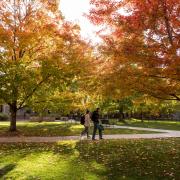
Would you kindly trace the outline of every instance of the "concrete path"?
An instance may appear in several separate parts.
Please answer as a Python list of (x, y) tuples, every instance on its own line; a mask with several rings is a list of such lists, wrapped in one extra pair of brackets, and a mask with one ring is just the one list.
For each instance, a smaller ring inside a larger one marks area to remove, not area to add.
[[(143, 128), (136, 127), (122, 126), (110, 126), (108, 127), (127, 129), (131, 129), (140, 130), (151, 131), (160, 132), (162, 133), (144, 134), (123, 134), (117, 135), (119, 134), (113, 135), (104, 135), (103, 138), (106, 139), (143, 139), (162, 138), (175, 138), (180, 137), (180, 131), (166, 130), (159, 129)], [(28, 137), (22, 136), (18, 137), (18, 136), (16, 137), (0, 137), (0, 143), (11, 143), (22, 142), (26, 142), (30, 143), (30, 142), (34, 143), (39, 142), (37, 143), (44, 142), (55, 142), (67, 140), (80, 140), (80, 136), (67, 136), (49, 137)], [(83, 139), (86, 139), (84, 136)], [(98, 135), (97, 138), (98, 140)]]
[(169, 130), (161, 129), (147, 128), (135, 127), (125, 126), (111, 125), (107, 125), (107, 128), (111, 128), (124, 129), (140, 130), (150, 131), (159, 132), (166, 133), (164, 132), (168, 133), (175, 132), (180, 132), (180, 131)]

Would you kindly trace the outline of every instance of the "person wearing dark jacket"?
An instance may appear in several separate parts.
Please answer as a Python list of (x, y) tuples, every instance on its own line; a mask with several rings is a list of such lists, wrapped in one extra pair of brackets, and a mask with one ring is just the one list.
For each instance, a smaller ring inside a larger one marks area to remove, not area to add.
[(91, 118), (93, 122), (94, 126), (92, 140), (95, 140), (95, 137), (97, 129), (98, 129), (99, 133), (99, 139), (102, 139), (102, 128), (101, 130), (99, 123), (100, 125), (99, 118), (99, 108), (98, 108), (93, 112), (92, 117), (93, 118)]

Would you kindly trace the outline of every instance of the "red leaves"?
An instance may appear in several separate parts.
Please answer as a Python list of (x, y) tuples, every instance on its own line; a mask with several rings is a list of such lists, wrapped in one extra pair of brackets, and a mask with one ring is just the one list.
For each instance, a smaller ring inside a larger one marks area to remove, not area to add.
[[(180, 3), (174, 0), (122, 0), (124, 1), (108, 0), (104, 1), (100, 0), (93, 0), (90, 2), (94, 5), (91, 10), (89, 17), (93, 23), (102, 25), (107, 28), (104, 32), (102, 31), (98, 34), (103, 38), (104, 43), (101, 49), (101, 53), (109, 60), (106, 62), (107, 69), (112, 69), (115, 71), (110, 73), (106, 71), (107, 80), (106, 84), (116, 84), (114, 86), (116, 89), (118, 83), (120, 91), (125, 83), (127, 85), (126, 90), (131, 87), (132, 89), (158, 97), (166, 99), (171, 99), (172, 94), (179, 94), (180, 90), (178, 71), (175, 67), (179, 67), (179, 59), (178, 50), (180, 46), (179, 35), (179, 28), (180, 20), (179, 22)], [(118, 79), (117, 76), (119, 77), (119, 81), (107, 83), (113, 79)], [(131, 77), (124, 82), (123, 78), (127, 75)], [(121, 67), (119, 71), (117, 67)], [(108, 87), (104, 88), (108, 90)]]
[(115, 2), (114, 2), (110, 0), (91, 0), (91, 4), (93, 5), (91, 10), (90, 11), (89, 16), (88, 16), (91, 21), (95, 24), (102, 24), (104, 22), (108, 21), (108, 16), (114, 12), (117, 8)]

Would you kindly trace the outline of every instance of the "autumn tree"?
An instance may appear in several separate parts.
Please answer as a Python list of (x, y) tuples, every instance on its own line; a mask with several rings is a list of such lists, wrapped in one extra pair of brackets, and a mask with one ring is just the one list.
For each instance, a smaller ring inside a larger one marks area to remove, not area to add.
[(89, 16), (90, 20), (95, 24), (101, 26), (102, 30), (98, 32), (103, 41), (103, 45), (101, 45), (99, 49), (104, 63), (104, 68), (100, 75), (102, 84), (103, 92), (109, 91), (109, 94), (116, 94), (117, 98), (138, 92), (153, 97), (164, 100), (173, 100), (180, 101), (180, 43), (179, 39), (180, 35), (179, 27), (180, 23), (179, 19), (180, 7), (180, 2), (176, 0), (124, 0), (120, 1), (116, 0), (91, 0), (92, 7)]
[[(63, 88), (63, 86), (68, 86), (74, 80), (78, 79), (86, 64), (85, 51), (81, 48), (87, 46), (80, 38), (79, 31), (79, 27), (70, 23), (64, 21), (58, 9), (58, 4), (52, 2), (47, 0), (2, 0), (0, 3), (0, 79), (0, 99), (10, 106), (11, 119), (10, 122), (10, 131), (16, 131), (16, 114), (18, 110), (24, 107), (28, 104), (28, 100), (32, 102), (31, 98), (40, 93), (42, 94), (46, 91), (51, 91), (52, 88)], [(78, 44), (82, 44), (83, 45), (78, 47)]]

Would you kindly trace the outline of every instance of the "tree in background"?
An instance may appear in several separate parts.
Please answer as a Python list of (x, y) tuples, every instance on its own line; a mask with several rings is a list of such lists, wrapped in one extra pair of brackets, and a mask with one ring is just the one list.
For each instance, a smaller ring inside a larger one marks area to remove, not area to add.
[(140, 119), (143, 123), (144, 119), (153, 120), (160, 119), (164, 120), (173, 119), (173, 113), (177, 112), (179, 107), (179, 102), (177, 101), (167, 101), (161, 100), (140, 94), (135, 94), (132, 96), (123, 97), (122, 99), (118, 99), (112, 97), (112, 95), (110, 100), (109, 96), (101, 98), (99, 105), (104, 115), (107, 115), (107, 118), (111, 118), (118, 119), (119, 121), (126, 122), (123, 120), (133, 118)]
[(118, 99), (124, 96), (133, 94), (136, 92), (160, 99), (165, 100), (173, 100), (180, 101), (180, 43), (179, 39), (180, 35), (179, 29), (180, 21), (179, 22), (180, 3), (176, 0), (124, 0), (120, 1), (112, 0), (108, 0), (104, 1), (100, 0), (91, 0), (92, 7), (89, 16), (90, 20), (97, 25), (101, 25), (102, 29), (99, 34), (103, 41), (103, 45), (101, 45), (99, 49), (101, 53), (104, 64), (103, 70), (101, 73), (101, 81), (103, 92), (108, 91), (119, 95)]
[(110, 99), (107, 97), (108, 98), (104, 98), (101, 102), (100, 107), (102, 109), (103, 113), (104, 113), (111, 116), (112, 115), (115, 117), (113, 118), (118, 118), (120, 122), (121, 121), (124, 121), (124, 119), (129, 117), (133, 109), (133, 99), (132, 97), (128, 97), (120, 99), (116, 100), (118, 99)]

